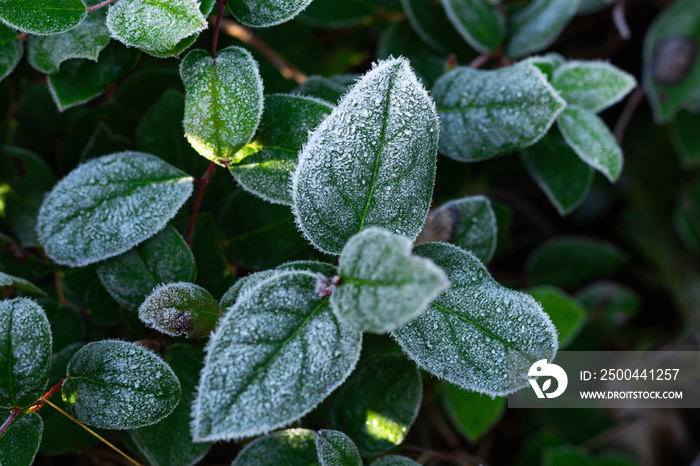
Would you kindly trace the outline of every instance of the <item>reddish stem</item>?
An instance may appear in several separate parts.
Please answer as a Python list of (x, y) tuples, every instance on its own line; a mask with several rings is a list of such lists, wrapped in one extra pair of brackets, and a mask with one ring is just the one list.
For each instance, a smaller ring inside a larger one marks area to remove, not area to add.
[(489, 52), (485, 52), (474, 59), (469, 65), (470, 68), (478, 69), (482, 67), (484, 65), (493, 57), (493, 53)]
[(626, 129), (630, 121), (638, 106), (641, 102), (645, 94), (644, 88), (640, 85), (629, 98), (615, 126), (614, 134), (617, 141), (621, 146)]
[(229, 0), (217, 0), (218, 4), (218, 12), (214, 29), (213, 34), (212, 52), (212, 56), (215, 57), (217, 52), (218, 38), (222, 19), (224, 11)]
[(7, 419), (0, 427), (0, 436), (1, 438), (4, 433), (14, 421), (17, 417), (20, 414), (21, 410), (20, 408), (14, 408), (11, 412), (10, 416)]
[(214, 173), (217, 164), (212, 161), (201, 179), (195, 181), (197, 188), (196, 196), (194, 201), (193, 208), (188, 231), (188, 245), (191, 246), (193, 241), (196, 223), (202, 200), (208, 184)]
[(87, 13), (92, 12), (97, 10), (117, 1), (118, 0), (106, 0), (96, 5), (91, 7), (87, 7)]

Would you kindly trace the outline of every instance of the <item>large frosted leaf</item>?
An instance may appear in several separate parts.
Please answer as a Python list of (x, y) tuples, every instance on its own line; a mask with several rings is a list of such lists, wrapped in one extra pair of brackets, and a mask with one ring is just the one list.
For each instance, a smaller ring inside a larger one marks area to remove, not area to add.
[(533, 65), (525, 64), (492, 71), (484, 71), (463, 67), (457, 68), (443, 75), (435, 84), (433, 91), (441, 121), (440, 152), (458, 161), (479, 161), (518, 150), (533, 144), (543, 137), (566, 104), (548, 82), (545, 75)]
[(495, 282), (481, 263), (469, 253), (455, 246), (442, 243), (427, 243), (416, 246), (415, 253), (427, 257), (445, 270), (452, 284), (451, 288), (443, 293), (417, 318), (392, 333), (408, 356), (416, 361), (421, 368), (464, 389), (476, 391), (493, 396), (504, 396), (513, 390), (527, 385), (527, 380), (512, 381), (509, 386), (507, 369), (508, 363), (508, 351), (538, 351), (547, 353), (551, 360), (558, 347), (556, 329), (547, 315), (533, 298), (526, 294), (508, 289)]
[(373, 227), (362, 231), (349, 240), (341, 254), (338, 269), (342, 284), (332, 293), (330, 301), (333, 310), (340, 316), (363, 331), (375, 333), (385, 333), (407, 322), (422, 312), (439, 293), (449, 287), (449, 283), (443, 271), (429, 260), (411, 255), (412, 243), (407, 237), (393, 234), (383, 229)]
[(42, 308), (33, 301), (25, 298), (15, 298), (17, 299), (0, 301), (0, 407), (26, 407), (32, 404), (43, 394), (48, 382), (52, 347), (52, 336), (49, 322)]
[(252, 27), (267, 27), (276, 25), (290, 20), (302, 11), (310, 4), (312, 0), (233, 0), (229, 3), (229, 7), (233, 15), (239, 22)]
[(475, 50), (482, 52), (495, 51), (499, 47), (505, 32), (505, 20), (489, 0), (441, 0), (442, 4), (445, 9), (448, 18), (460, 34)]
[(0, 24), (0, 81), (9, 75), (15, 68), (19, 62), (24, 52), (24, 46), (19, 37), (18, 33), (7, 27), (3, 24)]
[(325, 252), (338, 254), (351, 236), (370, 226), (378, 226), (414, 239), (420, 231), (428, 212), (434, 183), (438, 134), (438, 121), (431, 98), (419, 82), (404, 58), (382, 61), (364, 76), (345, 96), (331, 114), (314, 132), (300, 155), (298, 166), (293, 178), (293, 200), (298, 223), (305, 235), (316, 247)]
[(86, 425), (115, 430), (132, 429), (154, 424), (170, 414), (179, 402), (182, 395), (180, 384), (174, 372), (159, 356), (139, 345), (117, 340), (103, 340), (87, 344), (74, 355), (67, 368), (67, 378), (62, 388), (62, 396), (68, 412)]
[(581, 159), (558, 133), (553, 131), (536, 144), (523, 150), (521, 156), (526, 169), (537, 184), (545, 193), (560, 215), (566, 215), (578, 207), (586, 198), (592, 185), (593, 177), (593, 169)]
[(589, 110), (571, 105), (558, 118), (558, 126), (565, 140), (583, 161), (602, 173), (613, 183), (618, 178), (622, 171), (623, 159), (622, 151), (608, 127), (602, 119)]
[(329, 423), (332, 428), (345, 432), (356, 444), (361, 454), (365, 456), (378, 454), (402, 443), (406, 436), (418, 413), (422, 396), (422, 387), (419, 373), (414, 363), (399, 354), (378, 354), (361, 361), (357, 369), (340, 389), (334, 394), (330, 404)]
[(605, 62), (594, 62), (570, 61), (556, 69), (553, 74), (552, 84), (568, 104), (578, 106), (597, 113), (613, 105), (623, 99), (636, 85), (636, 81), (633, 76)]
[(196, 268), (194, 258), (190, 249), (184, 239), (172, 226), (168, 225), (160, 232), (134, 248), (119, 256), (107, 260), (97, 265), (97, 272), (101, 282), (113, 298), (122, 305), (133, 310), (137, 309), (155, 286), (162, 283), (181, 282), (193, 282), (196, 274)]
[(15, 287), (21, 290), (40, 295), (47, 296), (46, 292), (45, 292), (39, 288), (31, 282), (25, 279), (7, 274), (3, 272), (0, 272), (0, 287), (10, 286)]
[(160, 231), (175, 214), (192, 193), (192, 178), (153, 155), (135, 152), (124, 152), (93, 159), (79, 166), (58, 183), (45, 199), (39, 213), (37, 228), (40, 242), (43, 246), (47, 255), (59, 264), (74, 266), (82, 266), (121, 254)]
[(485, 264), (490, 261), (496, 249), (498, 234), (496, 216), (489, 200), (485, 197), (478, 195), (450, 201), (431, 211), (421, 233), (417, 239), (416, 243), (435, 242), (450, 242), (472, 253)]
[(313, 431), (305, 429), (289, 429), (258, 438), (244, 447), (231, 466), (270, 466), (274, 465), (297, 466), (307, 466), (319, 463), (316, 446), (316, 435)]
[(60, 64), (69, 59), (81, 58), (97, 60), (101, 50), (105, 48), (111, 39), (105, 23), (106, 9), (103, 8), (89, 14), (84, 21), (74, 28), (64, 33), (47, 36), (30, 36), (28, 42), (28, 60), (31, 66), (39, 71), (48, 74), (58, 72)]
[(59, 33), (71, 29), (81, 22), (87, 14), (87, 9), (82, 0), (0, 0), (0, 21), (14, 28), (28, 33), (42, 35)]
[(331, 430), (320, 430), (316, 436), (316, 445), (320, 466), (362, 466), (363, 464), (357, 448), (349, 437), (342, 432)]
[(309, 132), (313, 130), (330, 114), (333, 107), (326, 102), (315, 98), (296, 95), (273, 94), (265, 97), (265, 108), (255, 138), (235, 155), (236, 163), (232, 164), (229, 169), (238, 183), (245, 189), (270, 202), (291, 205), (292, 201), (290, 189), (292, 174), (296, 168), (299, 152), (309, 136)]
[[(5, 466), (28, 466), (32, 465), (40, 444), (43, 430), (43, 423), (41, 418), (38, 413), (29, 413), (21, 418), (9, 427), (7, 431), (0, 437), (0, 465)], [(6, 417), (10, 413), (0, 409), (0, 418)]]
[(201, 372), (197, 398), (193, 406), (193, 437), (199, 441), (238, 438), (256, 435), (290, 423), (307, 413), (343, 382), (352, 370), (359, 356), (362, 333), (335, 317), (328, 304), (328, 299), (316, 293), (317, 275), (307, 272), (296, 271), (273, 276), (239, 298), (235, 305), (229, 310), (211, 337), (208, 345), (204, 368)]
[(175, 54), (177, 45), (184, 39), (206, 29), (207, 23), (199, 8), (200, 4), (197, 0), (170, 0), (166, 2), (161, 2), (149, 0), (121, 0), (109, 8), (107, 19), (107, 26), (113, 37), (128, 46), (136, 47), (148, 53), (158, 56)]
[(544, 49), (553, 43), (568, 23), (575, 15), (577, 11), (579, 0), (534, 0), (515, 12), (509, 22), (511, 30), (510, 37), (506, 50), (509, 57), (518, 58)]
[(228, 165), (232, 160), (236, 152), (249, 142), (255, 133), (263, 110), (263, 85), (258, 69), (258, 65), (249, 52), (239, 47), (229, 47), (220, 51), (215, 58), (203, 50), (192, 50), (181, 63), (180, 72), (186, 91), (184, 123), (185, 134), (191, 145), (204, 157), (223, 165)]

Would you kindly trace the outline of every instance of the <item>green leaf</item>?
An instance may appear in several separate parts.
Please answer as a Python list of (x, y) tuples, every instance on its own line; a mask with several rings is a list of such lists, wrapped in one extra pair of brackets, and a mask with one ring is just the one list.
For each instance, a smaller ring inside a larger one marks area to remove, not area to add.
[(366, 24), (371, 21), (375, 6), (372, 2), (368, 3), (362, 0), (348, 0), (341, 2), (334, 0), (314, 0), (299, 16), (299, 20), (319, 28), (336, 29)]
[(371, 466), (417, 466), (421, 464), (409, 458), (395, 455), (389, 455), (381, 458), (373, 462)]
[(543, 244), (532, 253), (528, 259), (526, 269), (531, 282), (536, 285), (547, 284), (565, 288), (578, 286), (611, 273), (618, 269), (626, 262), (627, 258), (625, 254), (612, 244), (598, 240), (574, 237), (559, 237)]
[(415, 254), (430, 258), (447, 273), (453, 287), (443, 293), (417, 318), (392, 333), (406, 354), (428, 372), (462, 388), (494, 396), (503, 396), (514, 390), (527, 385), (526, 379), (509, 382), (507, 375), (508, 351), (542, 351), (553, 357), (558, 347), (556, 330), (548, 316), (534, 299), (528, 295), (505, 288), (493, 280), (483, 265), (471, 254), (455, 246), (443, 243), (427, 243), (416, 246)]
[(154, 289), (139, 308), (139, 319), (148, 326), (162, 333), (172, 336), (184, 335), (190, 338), (198, 338), (208, 336), (217, 323), (220, 314), (218, 304), (215, 298), (202, 287), (190, 283), (180, 282), (160, 285)]
[[(82, 317), (77, 311), (70, 307), (58, 305), (51, 307), (47, 307), (46, 313), (51, 327), (54, 355), (59, 351), (71, 345), (84, 340), (85, 336), (85, 325)], [(51, 373), (53, 378), (53, 357), (52, 355)]]
[(3, 24), (0, 24), (0, 82), (15, 69), (23, 54), (24, 50), (24, 46), (19, 37), (18, 33), (7, 27)]
[[(192, 249), (196, 262), (200, 264), (206, 264), (206, 267), (200, 267), (197, 274), (197, 283), (215, 295), (223, 294), (233, 283), (224, 255), (221, 244), (223, 240), (214, 219), (210, 213), (206, 212), (198, 216), (192, 245)], [(182, 220), (183, 231), (187, 231), (190, 219), (186, 216)]]
[(352, 74), (350, 75), (338, 75), (329, 77), (319, 76), (318, 75), (310, 76), (301, 84), (296, 87), (292, 92), (295, 94), (318, 98), (331, 103), (336, 103), (348, 90), (348, 86), (354, 83), (358, 76)]
[(683, 186), (677, 196), (673, 212), (673, 223), (677, 234), (689, 250), (695, 252), (700, 251), (700, 183), (694, 182)]
[(59, 72), (48, 76), (48, 86), (55, 103), (60, 111), (85, 103), (97, 97), (103, 93), (121, 77), (134, 67), (138, 59), (138, 54), (115, 43), (106, 47), (101, 53), (97, 62), (91, 60), (79, 59), (68, 60), (62, 63)]
[(105, 155), (118, 152), (133, 150), (133, 145), (130, 139), (118, 134), (114, 134), (107, 124), (100, 122), (95, 129), (80, 154), (80, 161), (82, 162)]
[(412, 242), (406, 237), (394, 234), (379, 228), (371, 227), (352, 237), (344, 247), (339, 260), (340, 285), (331, 294), (330, 303), (335, 313), (363, 331), (381, 334), (392, 330), (414, 318), (441, 292), (449, 287), (449, 283), (443, 271), (429, 260), (412, 256)]
[(564, 110), (557, 120), (558, 127), (567, 143), (583, 161), (602, 173), (612, 182), (616, 181), (621, 174), (623, 163), (623, 154), (613, 135), (603, 120), (592, 112), (580, 107), (571, 105)]
[(700, 166), (700, 134), (698, 134), (697, 129), (700, 125), (700, 115), (687, 112), (680, 112), (671, 124), (671, 130), (672, 140), (680, 159), (682, 166), (687, 169)]
[(446, 14), (445, 9), (441, 7), (440, 3), (432, 0), (401, 0), (405, 12), (410, 24), (423, 41), (432, 47), (437, 51), (445, 54), (455, 51), (457, 47), (462, 45), (463, 41), (450, 22)]
[(582, 15), (594, 13), (606, 8), (606, 7), (610, 6), (612, 2), (609, 0), (580, 0), (578, 8), (577, 15)]
[(553, 74), (552, 83), (569, 105), (575, 105), (593, 112), (597, 113), (613, 105), (621, 100), (636, 87), (637, 83), (633, 76), (605, 62), (598, 62), (570, 61), (556, 69)]
[(146, 297), (157, 284), (176, 282), (193, 282), (196, 274), (196, 265), (191, 251), (184, 239), (172, 226), (167, 225), (162, 231), (134, 248), (119, 256), (108, 259), (97, 266), (97, 272), (101, 282), (113, 298), (122, 305), (132, 310), (138, 309)]
[(378, 354), (361, 361), (357, 369), (332, 397), (329, 412), (329, 424), (331, 428), (344, 432), (354, 441), (362, 456), (371, 456), (387, 450), (403, 442), (418, 413), (422, 395), (420, 376), (414, 363), (399, 354)]
[(293, 422), (311, 410), (346, 379), (360, 355), (361, 333), (337, 318), (330, 309), (327, 298), (316, 294), (317, 276), (309, 272), (295, 271), (274, 276), (264, 281), (240, 298), (227, 313), (210, 338), (204, 368), (201, 373), (197, 399), (193, 405), (193, 436), (197, 442), (253, 436)]
[(59, 71), (59, 67), (65, 60), (81, 58), (97, 60), (100, 53), (108, 44), (110, 40), (110, 35), (105, 23), (106, 11), (104, 8), (91, 13), (76, 27), (64, 33), (46, 36), (30, 36), (28, 42), (28, 61), (33, 68), (45, 74), (51, 74)]
[(557, 132), (551, 132), (538, 143), (521, 151), (521, 158), (528, 172), (538, 185), (545, 193), (560, 215), (564, 216), (576, 209), (587, 197), (593, 182), (593, 169), (581, 159)]
[(274, 94), (265, 97), (265, 105), (262, 119), (253, 140), (239, 151), (233, 158), (238, 162), (228, 166), (237, 183), (250, 192), (269, 202), (292, 205), (292, 199), (289, 190), (292, 174), (296, 168), (299, 152), (308, 138), (308, 134), (312, 131), (331, 113), (333, 106), (326, 102), (315, 98), (296, 95)]
[(606, 327), (613, 328), (619, 327), (630, 321), (637, 313), (641, 306), (641, 298), (633, 291), (617, 283), (604, 281), (594, 283), (588, 286), (576, 293), (576, 298), (586, 309), (591, 317), (591, 320), (596, 319), (600, 319)]
[(670, 123), (681, 109), (694, 110), (700, 103), (700, 56), (698, 52), (700, 45), (700, 4), (694, 0), (678, 0), (660, 15), (647, 31), (644, 43), (643, 62), (643, 83), (657, 123)]
[(274, 465), (297, 466), (307, 466), (319, 463), (316, 446), (316, 434), (312, 431), (305, 429), (289, 429), (258, 438), (244, 447), (231, 466), (270, 466)]
[(496, 250), (498, 233), (496, 217), (489, 200), (483, 196), (472, 196), (450, 201), (431, 211), (421, 233), (415, 243), (436, 242), (450, 242), (474, 254), (482, 263), (487, 264), (491, 259)]
[(185, 135), (192, 146), (201, 156), (226, 166), (234, 159), (236, 152), (248, 143), (255, 133), (263, 111), (263, 85), (258, 69), (258, 65), (249, 52), (239, 47), (230, 47), (219, 51), (215, 59), (205, 50), (192, 50), (181, 63), (180, 72), (186, 91), (184, 123)]
[(230, 11), (236, 19), (243, 24), (253, 27), (267, 27), (277, 25), (289, 21), (297, 15), (309, 5), (312, 0), (270, 0), (260, 1), (234, 0), (229, 3)]
[(25, 298), (0, 301), (0, 407), (28, 407), (44, 393), (49, 376), (52, 346), (52, 336), (49, 322), (42, 308), (33, 301)]
[(566, 62), (564, 57), (557, 53), (548, 53), (544, 55), (532, 56), (518, 62), (518, 64), (529, 64), (537, 67), (546, 75), (550, 84), (553, 78), (554, 71)]
[(87, 16), (87, 9), (82, 0), (53, 0), (49, 3), (44, 0), (0, 0), (0, 21), (11, 27), (28, 33), (40, 35), (55, 34), (69, 30), (79, 24)]
[(40, 241), (47, 255), (57, 263), (73, 266), (83, 266), (122, 254), (161, 230), (177, 212), (191, 194), (193, 189), (192, 178), (152, 155), (138, 152), (124, 152), (90, 160), (74, 170), (58, 183), (45, 199), (39, 214), (37, 229)]
[(331, 430), (320, 430), (316, 436), (316, 447), (318, 454), (318, 460), (321, 466), (362, 466), (363, 464), (357, 448), (350, 438), (342, 432)]
[(183, 398), (175, 409), (168, 417), (153, 425), (129, 431), (131, 438), (137, 446), (142, 455), (154, 466), (188, 466), (198, 463), (207, 453), (212, 445), (208, 443), (194, 443), (190, 433), (190, 408), (195, 396), (196, 385), (199, 373), (203, 365), (204, 354), (202, 350), (183, 344), (176, 344), (167, 347), (165, 360), (171, 367), (180, 381), (182, 388)]
[(4, 272), (0, 272), (0, 287), (9, 286), (15, 287), (21, 290), (26, 291), (30, 293), (37, 294), (43, 296), (47, 296), (46, 292), (45, 292), (39, 288), (31, 282), (22, 278), (6, 274)]
[(156, 423), (170, 414), (177, 405), (182, 395), (180, 384), (174, 372), (159, 356), (139, 345), (117, 340), (104, 340), (87, 344), (75, 354), (68, 365), (67, 378), (62, 388), (62, 396), (68, 412), (86, 425), (115, 430), (133, 429)]
[(510, 36), (506, 49), (508, 56), (512, 58), (519, 58), (545, 49), (554, 42), (569, 22), (576, 14), (579, 0), (535, 0), (515, 11), (513, 15), (509, 18)]
[(479, 161), (518, 150), (532, 145), (544, 136), (566, 105), (563, 100), (547, 81), (545, 75), (535, 66), (525, 64), (492, 71), (477, 70), (466, 67), (459, 67), (443, 75), (435, 84), (433, 91), (441, 121), (440, 153), (459, 161)]
[(497, 11), (489, 0), (440, 0), (449, 20), (467, 43), (479, 52), (490, 52), (498, 49), (505, 33), (505, 21), (503, 16)]
[(574, 340), (586, 322), (586, 311), (578, 301), (567, 294), (560, 289), (552, 286), (541, 286), (528, 289), (528, 293), (541, 304), (544, 310), (549, 316), (558, 331), (558, 337), (560, 348), (564, 348)]
[(206, 29), (207, 23), (200, 9), (200, 3), (195, 0), (170, 0), (166, 3), (155, 2), (147, 0), (121, 0), (109, 8), (106, 24), (113, 37), (128, 46), (135, 47), (155, 56), (166, 56), (173, 55), (180, 51), (176, 49), (181, 41)]
[[(3, 466), (28, 466), (32, 465), (40, 444), (43, 430), (43, 423), (41, 417), (36, 413), (30, 413), (25, 415), (9, 427), (7, 431), (0, 438), (0, 464)], [(0, 417), (8, 413), (3, 410), (0, 410)]]
[(438, 134), (438, 121), (431, 98), (414, 75), (407, 60), (400, 58), (381, 61), (354, 86), (312, 135), (299, 156), (299, 163), (293, 177), (292, 193), (297, 221), (305, 236), (321, 251), (337, 255), (351, 236), (370, 226), (378, 226), (414, 239), (420, 231), (428, 212), (434, 183)]
[(451, 384), (446, 384), (444, 390), (444, 401), (446, 410), (452, 421), (459, 431), (472, 443), (478, 442), (502, 417), (506, 407), (506, 398), (502, 397), (492, 398), (476, 392), (463, 390)]

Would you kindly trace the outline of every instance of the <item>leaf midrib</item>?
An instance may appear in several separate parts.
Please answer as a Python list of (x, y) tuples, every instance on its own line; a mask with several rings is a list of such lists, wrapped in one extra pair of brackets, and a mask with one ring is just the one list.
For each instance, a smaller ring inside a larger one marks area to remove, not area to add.
[(440, 310), (448, 314), (453, 315), (463, 322), (473, 325), (475, 327), (480, 331), (491, 338), (497, 341), (507, 348), (511, 349), (515, 351), (522, 351), (516, 347), (509, 342), (503, 339), (490, 331), (475, 321), (468, 318), (462, 314), (447, 308), (434, 301), (431, 303)]

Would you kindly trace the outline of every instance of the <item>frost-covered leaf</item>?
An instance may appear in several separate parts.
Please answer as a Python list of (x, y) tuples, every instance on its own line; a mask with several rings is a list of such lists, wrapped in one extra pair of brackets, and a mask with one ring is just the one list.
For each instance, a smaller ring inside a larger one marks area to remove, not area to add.
[(495, 51), (499, 47), (505, 32), (505, 21), (502, 15), (496, 10), (491, 1), (487, 0), (440, 0), (450, 21), (466, 42), (479, 52)]
[(529, 294), (542, 305), (543, 309), (549, 316), (558, 331), (558, 338), (560, 347), (564, 348), (574, 339), (582, 328), (586, 321), (586, 311), (578, 301), (558, 288), (550, 286), (541, 286), (528, 289)]
[(190, 408), (195, 395), (195, 390), (199, 372), (203, 365), (204, 354), (202, 350), (183, 344), (175, 344), (167, 347), (165, 360), (173, 370), (181, 383), (183, 398), (175, 409), (168, 417), (153, 425), (129, 431), (131, 438), (137, 446), (142, 455), (146, 458), (152, 466), (188, 466), (196, 464), (204, 457), (211, 447), (210, 443), (194, 443), (190, 433)]
[(234, 157), (236, 152), (248, 143), (255, 133), (263, 111), (263, 85), (258, 69), (258, 64), (247, 50), (233, 46), (220, 51), (214, 59), (207, 51), (199, 49), (191, 51), (181, 63), (180, 72), (186, 91), (184, 123), (185, 134), (189, 142), (198, 153), (208, 159), (227, 166)]
[(40, 241), (49, 257), (58, 263), (76, 267), (90, 264), (123, 253), (160, 231), (177, 212), (191, 194), (193, 189), (192, 178), (152, 155), (138, 152), (124, 152), (93, 159), (79, 166), (58, 183), (45, 199), (39, 214), (37, 228)]
[(529, 64), (537, 67), (545, 74), (550, 82), (552, 81), (554, 71), (566, 62), (564, 57), (557, 53), (548, 53), (548, 54), (529, 57), (517, 63), (520, 64)]
[(554, 42), (562, 31), (577, 12), (579, 0), (534, 0), (516, 11), (509, 20), (510, 36), (506, 49), (508, 56), (518, 58), (545, 49)]
[(429, 260), (412, 256), (412, 242), (406, 237), (393, 234), (383, 229), (371, 227), (354, 236), (348, 241), (341, 254), (338, 267), (341, 283), (331, 296), (330, 303), (333, 309), (338, 315), (365, 332), (384, 333), (394, 329), (410, 320), (422, 312), (439, 293), (449, 287), (449, 283), (443, 271)]
[(15, 287), (19, 289), (27, 292), (44, 296), (47, 296), (46, 292), (45, 292), (39, 288), (31, 282), (25, 279), (18, 277), (10, 275), (0, 271), (0, 287), (9, 286)]
[(232, 466), (271, 466), (275, 465), (296, 466), (307, 466), (319, 463), (315, 442), (317, 437), (313, 431), (305, 429), (289, 429), (261, 437), (246, 445), (232, 464)]
[(415, 364), (400, 354), (378, 354), (361, 361), (357, 369), (333, 396), (331, 400), (329, 415), (329, 424), (331, 428), (344, 432), (354, 441), (363, 456), (375, 455), (398, 445), (404, 440), (418, 413), (422, 396), (421, 379)]
[(315, 97), (334, 104), (348, 91), (348, 86), (353, 85), (359, 76), (352, 74), (347, 75), (338, 75), (327, 77), (315, 75), (309, 77), (292, 91), (292, 93), (311, 97)]
[(614, 1), (612, 0), (580, 0), (577, 12), (578, 15), (583, 15), (587, 14), (594, 13), (603, 9), (607, 6), (613, 5)]
[(654, 113), (655, 120), (659, 123), (667, 123), (673, 120), (677, 113), (682, 109), (694, 110), (700, 103), (700, 19), (700, 4), (695, 0), (679, 0), (672, 3), (668, 9), (658, 16), (646, 33), (643, 56), (643, 80), (645, 89)]
[(265, 96), (264, 111), (255, 138), (234, 156), (235, 163), (228, 167), (238, 183), (245, 189), (270, 202), (291, 205), (292, 201), (290, 190), (292, 172), (296, 169), (299, 152), (309, 136), (309, 132), (313, 130), (331, 113), (332, 105), (319, 99), (297, 95), (276, 94)]
[(97, 60), (100, 53), (108, 44), (110, 40), (110, 35), (105, 23), (106, 9), (102, 8), (89, 14), (78, 26), (64, 33), (46, 36), (30, 36), (28, 40), (28, 60), (31, 66), (37, 70), (46, 74), (51, 74), (59, 71), (60, 64), (69, 59), (83, 58)]
[(427, 243), (416, 246), (415, 253), (430, 258), (447, 273), (453, 287), (443, 293), (417, 318), (392, 333), (408, 356), (416, 361), (419, 366), (432, 374), (460, 387), (493, 396), (504, 396), (514, 389), (527, 385), (526, 379), (509, 382), (507, 375), (508, 351), (542, 351), (553, 357), (558, 347), (556, 330), (548, 316), (534, 299), (526, 294), (508, 289), (496, 283), (481, 263), (471, 254), (455, 246), (442, 243)]
[(121, 0), (109, 8), (106, 24), (113, 37), (128, 46), (135, 47), (155, 56), (168, 56), (176, 53), (176, 48), (180, 41), (207, 28), (207, 23), (200, 9), (200, 3), (196, 0), (170, 0), (166, 3), (156, 2), (148, 0)]
[(289, 21), (302, 11), (310, 4), (312, 0), (266, 0), (262, 1), (258, 0), (254, 1), (248, 0), (233, 0), (228, 4), (232, 14), (238, 21), (248, 26), (255, 27), (267, 27), (277, 25)]
[(401, 0), (402, 5), (410, 24), (423, 41), (432, 47), (437, 51), (444, 54), (455, 51), (459, 46), (463, 46), (463, 41), (448, 19), (445, 11), (439, 2), (431, 0)]
[(370, 464), (373, 466), (419, 466), (419, 463), (407, 457), (400, 456), (394, 455), (389, 455), (381, 458)]
[[(25, 415), (20, 419), (10, 426), (0, 438), (0, 465), (5, 466), (28, 466), (32, 465), (35, 456), (39, 448), (41, 441), (43, 429), (43, 423), (41, 418), (38, 413), (30, 413)], [(0, 417), (5, 418), (9, 415), (9, 412), (0, 409)]]
[(431, 98), (419, 82), (404, 58), (382, 61), (364, 76), (345, 96), (331, 114), (312, 135), (299, 156), (299, 163), (293, 177), (292, 193), (295, 212), (300, 228), (315, 246), (325, 252), (338, 254), (351, 236), (370, 226), (378, 226), (414, 239), (420, 231), (428, 212), (434, 183), (438, 134), (438, 121)]
[(210, 338), (204, 368), (201, 373), (197, 399), (193, 405), (193, 436), (197, 441), (238, 438), (260, 434), (290, 423), (307, 413), (343, 382), (352, 370), (359, 356), (362, 333), (335, 317), (328, 304), (328, 298), (319, 296), (316, 291), (317, 275), (308, 272), (296, 271), (277, 275), (264, 281), (240, 298), (227, 313)]
[(316, 447), (318, 454), (318, 460), (321, 466), (362, 466), (363, 464), (357, 448), (349, 437), (340, 431), (328, 430), (320, 430), (316, 436)]
[(478, 195), (450, 201), (431, 211), (421, 233), (415, 243), (436, 242), (450, 242), (472, 253), (485, 264), (490, 261), (496, 249), (498, 233), (496, 216), (487, 197)]
[(60, 111), (85, 103), (97, 97), (103, 93), (113, 84), (136, 65), (139, 56), (137, 52), (127, 49), (119, 43), (113, 42), (102, 51), (97, 61), (82, 59), (71, 59), (62, 63), (58, 72), (48, 76), (48, 86), (54, 101)]
[(87, 14), (87, 9), (82, 0), (0, 0), (0, 20), (9, 26), (27, 33), (40, 35), (55, 34), (71, 29), (80, 23)]
[(203, 288), (194, 284), (182, 282), (158, 285), (139, 307), (139, 319), (148, 326), (168, 335), (175, 336), (185, 335), (189, 338), (198, 338), (208, 336), (217, 323), (220, 314), (218, 304), (215, 298)]
[(551, 83), (569, 105), (575, 105), (597, 113), (613, 105), (621, 100), (636, 87), (636, 81), (633, 76), (605, 62), (598, 62), (570, 61), (555, 69)]
[(558, 118), (557, 123), (562, 135), (568, 144), (584, 162), (602, 173), (612, 182), (616, 181), (621, 174), (623, 162), (623, 154), (613, 135), (603, 120), (592, 112), (580, 107), (572, 105), (566, 108)]
[(536, 66), (524, 64), (492, 71), (477, 70), (466, 67), (459, 67), (443, 75), (435, 84), (433, 91), (441, 121), (440, 153), (459, 161), (479, 161), (518, 150), (533, 144), (543, 137), (566, 104), (548, 82), (545, 75)]
[(193, 282), (196, 274), (196, 265), (191, 251), (184, 239), (172, 226), (167, 225), (162, 231), (122, 255), (108, 259), (97, 266), (97, 272), (101, 282), (113, 298), (122, 305), (132, 310), (138, 309), (146, 297), (156, 285), (163, 283), (180, 282)]
[(445, 408), (453, 423), (457, 428), (470, 442), (475, 443), (490, 429), (497, 423), (504, 413), (506, 405), (506, 398), (502, 397), (493, 398), (476, 392), (463, 390), (451, 384), (445, 384), (444, 399)]
[(525, 149), (521, 153), (522, 160), (530, 175), (545, 193), (560, 215), (566, 215), (578, 207), (586, 198), (592, 185), (593, 177), (593, 169), (581, 159), (558, 133), (551, 132), (536, 144)]
[(115, 430), (132, 429), (154, 424), (170, 414), (179, 402), (182, 395), (180, 384), (173, 370), (157, 355), (137, 344), (114, 340), (104, 340), (87, 344), (75, 354), (68, 365), (67, 378), (62, 388), (62, 396), (68, 412), (86, 425)]
[(49, 322), (42, 308), (33, 301), (25, 298), (15, 298), (17, 299), (0, 301), (0, 407), (26, 407), (32, 404), (43, 394), (48, 382), (52, 347), (52, 336)]
[(19, 34), (3, 24), (0, 24), (0, 81), (9, 75), (15, 68), (19, 62), (24, 52), (24, 46), (22, 42), (19, 38)]

